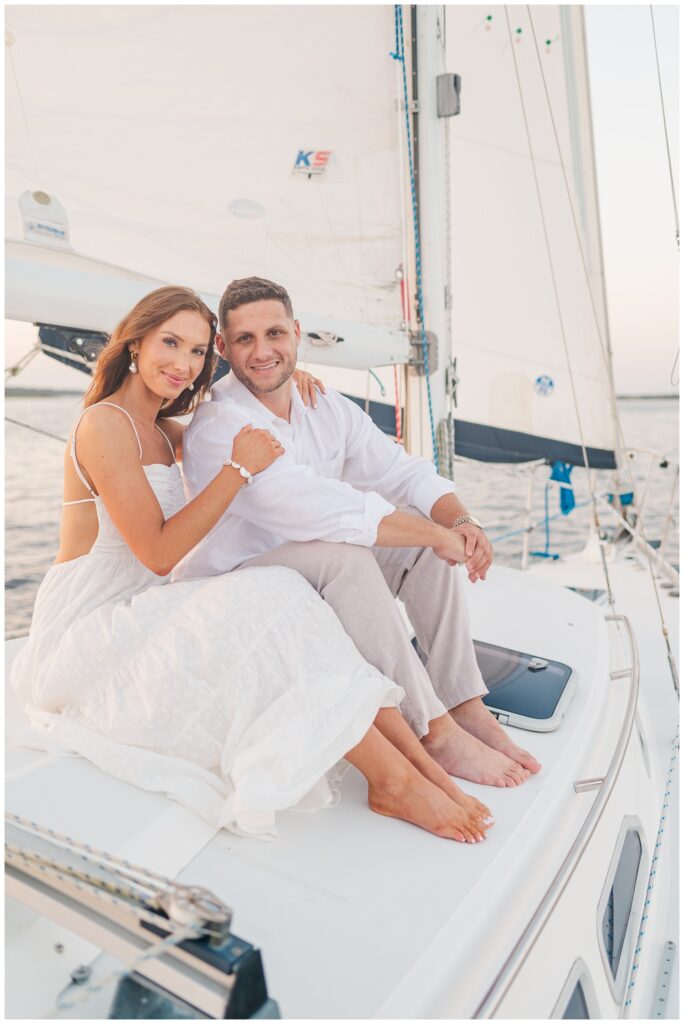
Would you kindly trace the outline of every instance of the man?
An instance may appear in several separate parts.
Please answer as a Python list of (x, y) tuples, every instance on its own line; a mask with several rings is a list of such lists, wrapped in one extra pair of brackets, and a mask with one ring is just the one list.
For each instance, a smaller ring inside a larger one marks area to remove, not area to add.
[[(489, 785), (515, 786), (541, 767), (532, 756), (514, 744), (480, 700), (487, 691), (475, 659), (461, 582), (453, 564), (465, 561), (471, 583), (484, 578), (492, 560), (491, 544), (456, 496), (451, 483), (437, 475), (430, 462), (410, 456), (377, 429), (355, 404), (332, 390), (319, 397), (315, 412), (305, 406), (292, 382), (301, 330), (285, 288), (263, 279), (249, 278), (231, 282), (220, 301), (217, 346), (233, 372), (212, 387), (212, 401), (200, 405), (184, 438), (183, 467), (189, 498), (205, 487), (230, 455), (233, 437), (245, 424), (267, 429), (281, 441), (286, 453), (237, 495), (224, 517), (182, 564), (175, 578), (199, 577), (252, 566), (282, 565), (299, 571), (329, 603), (365, 658), (406, 690), (401, 711), (433, 757), (451, 774)], [(401, 598), (427, 660), (425, 669), (411, 645), (395, 599)]]

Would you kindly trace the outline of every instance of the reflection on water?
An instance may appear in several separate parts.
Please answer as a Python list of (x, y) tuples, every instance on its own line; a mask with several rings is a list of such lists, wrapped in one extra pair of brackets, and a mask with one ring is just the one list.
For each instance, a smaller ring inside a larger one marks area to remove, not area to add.
[[(63, 444), (6, 422), (6, 637), (22, 635), (28, 631), (36, 591), (57, 550), (62, 493)], [(458, 464), (456, 489), (466, 506), (487, 525), (491, 539), (521, 527), (527, 488), (526, 479), (492, 466)], [(677, 441), (678, 401), (657, 399), (625, 400), (619, 404), (626, 445), (653, 448), (674, 460), (678, 458)], [(19, 397), (6, 399), (6, 415), (66, 438), (80, 408), (80, 397), (75, 395), (51, 397)], [(549, 550), (565, 554), (581, 546), (587, 535), (590, 509), (578, 508), (568, 517), (558, 518), (549, 524)], [(672, 485), (672, 470), (657, 467), (653, 469), (645, 517), (649, 539), (659, 536)], [(516, 566), (520, 562), (521, 536), (505, 537), (495, 547), (497, 563)], [(535, 494), (534, 519), (544, 518), (544, 475), (540, 470)], [(678, 504), (674, 506), (676, 519), (666, 546), (668, 559), (678, 562), (677, 543)], [(589, 497), (582, 470), (573, 470), (577, 506)], [(531, 551), (546, 550), (545, 528), (538, 527), (531, 535)], [(649, 460), (643, 456), (632, 464), (636, 479), (643, 484)], [(613, 483), (609, 473), (597, 473), (598, 490), (609, 491)], [(559, 511), (558, 495), (553, 488), (548, 497), (550, 515)]]

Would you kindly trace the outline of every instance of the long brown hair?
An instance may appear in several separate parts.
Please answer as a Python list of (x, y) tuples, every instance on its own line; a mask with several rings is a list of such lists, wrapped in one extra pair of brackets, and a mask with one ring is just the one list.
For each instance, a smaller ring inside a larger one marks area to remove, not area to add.
[(182, 310), (190, 310), (199, 313), (207, 322), (210, 327), (210, 338), (202, 370), (194, 382), (194, 390), (184, 389), (176, 399), (162, 406), (158, 417), (173, 417), (191, 412), (201, 400), (211, 381), (216, 360), (214, 345), (217, 323), (216, 317), (205, 303), (193, 290), (179, 286), (166, 286), (155, 290), (142, 298), (118, 324), (100, 354), (94, 370), (92, 382), (84, 398), (85, 407), (101, 402), (121, 387), (128, 375), (131, 358), (129, 347), (133, 342), (140, 342), (146, 334)]

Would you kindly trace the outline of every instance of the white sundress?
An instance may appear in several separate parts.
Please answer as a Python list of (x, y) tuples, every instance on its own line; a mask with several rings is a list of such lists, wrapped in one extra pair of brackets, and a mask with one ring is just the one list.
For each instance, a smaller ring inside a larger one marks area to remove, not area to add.
[[(255, 567), (214, 577), (171, 583), (140, 564), (112, 522), (101, 499), (92, 492), (99, 521), (98, 537), (89, 554), (51, 566), (38, 591), (29, 638), (13, 662), (11, 683), (26, 706), (29, 722), (69, 750), (79, 753), (109, 773), (145, 789), (162, 791), (213, 824), (243, 834), (274, 838), (276, 812), (298, 805), (310, 810), (333, 803), (332, 781), (342, 756), (362, 739), (380, 707), (398, 706), (404, 691), (363, 659), (330, 608), (300, 574), (282, 567)], [(176, 463), (142, 467), (167, 519), (186, 503), (180, 471)], [(76, 423), (71, 444), (74, 466), (87, 487), (75, 455)]]

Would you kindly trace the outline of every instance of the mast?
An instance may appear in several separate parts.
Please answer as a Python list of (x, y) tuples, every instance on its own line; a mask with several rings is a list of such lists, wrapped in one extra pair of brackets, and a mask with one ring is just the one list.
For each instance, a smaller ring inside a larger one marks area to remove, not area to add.
[[(435, 431), (447, 415), (445, 375), (449, 359), (447, 325), (449, 284), (446, 271), (445, 221), (446, 191), (444, 126), (437, 113), (437, 78), (444, 71), (445, 59), (443, 6), (435, 5), (412, 5), (410, 20), (411, 83), (412, 87), (411, 124), (418, 224), (422, 262), (422, 288), (425, 329), (435, 338), (436, 358), (431, 357), (430, 389)], [(411, 452), (432, 460), (433, 448), (428, 411), (426, 379), (421, 365), (411, 369), (408, 375), (408, 439)], [(422, 348), (414, 344), (414, 359), (422, 364)]]

